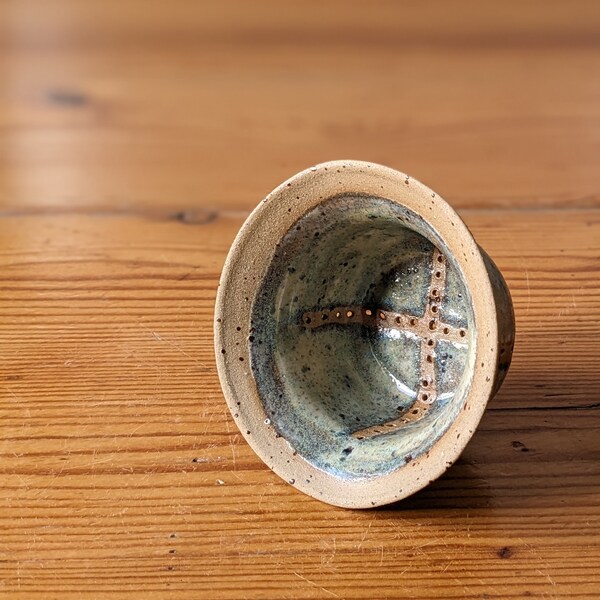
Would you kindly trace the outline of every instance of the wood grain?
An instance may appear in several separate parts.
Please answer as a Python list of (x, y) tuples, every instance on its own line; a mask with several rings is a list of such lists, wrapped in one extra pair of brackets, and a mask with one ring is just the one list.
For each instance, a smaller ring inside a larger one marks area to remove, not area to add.
[[(359, 5), (307, 2), (282, 9), (275, 3), (86, 3), (64, 1), (1, 4), (0, 72), (8, 85), (0, 86), (0, 598), (353, 598), (480, 599), (600, 597), (600, 182), (599, 173), (600, 21), (596, 2), (492, 5), (469, 2)], [(424, 179), (453, 204), (505, 275), (516, 307), (517, 337), (512, 369), (461, 459), (442, 478), (411, 499), (384, 509), (358, 512), (333, 508), (300, 494), (268, 470), (243, 441), (225, 407), (212, 356), (212, 313), (218, 277), (228, 248), (249, 209), (284, 178), (316, 161), (347, 156), (382, 161)]]
[(280, 181), (314, 163), (340, 158), (359, 158), (396, 167), (427, 183), (459, 207), (597, 205), (600, 77), (600, 9), (597, 2), (522, 2), (492, 6), (476, 2), (359, 3), (308, 1), (281, 9), (276, 1), (266, 2), (258, 9), (243, 0), (230, 3), (178, 2), (173, 11), (146, 1), (24, 0), (0, 6), (6, 30), (0, 55), (0, 70), (7, 84), (0, 87), (0, 133), (5, 149), (0, 170), (0, 202), (6, 206), (130, 206), (250, 208)]
[(453, 597), (495, 595), (500, 584), (503, 597), (551, 594), (555, 596), (592, 595), (600, 583), (600, 493), (598, 397), (594, 394), (600, 361), (597, 320), (589, 317), (600, 313), (600, 211), (503, 211), (466, 211), (462, 216), (505, 273), (514, 297), (518, 326), (516, 354), (508, 379), (460, 461), (445, 477), (414, 498), (387, 510), (360, 512), (337, 510), (304, 497), (267, 470), (243, 442), (225, 408), (214, 367), (211, 330), (212, 308), (220, 266), (242, 219), (225, 215), (194, 223), (142, 215), (33, 215), (2, 218), (0, 236), (5, 242), (0, 262), (2, 421), (1, 460), (3, 555), (0, 571), (7, 590), (91, 593), (137, 589), (182, 592), (201, 584), (210, 597), (270, 597), (366, 597), (372, 587), (369, 578), (376, 572), (378, 597)]

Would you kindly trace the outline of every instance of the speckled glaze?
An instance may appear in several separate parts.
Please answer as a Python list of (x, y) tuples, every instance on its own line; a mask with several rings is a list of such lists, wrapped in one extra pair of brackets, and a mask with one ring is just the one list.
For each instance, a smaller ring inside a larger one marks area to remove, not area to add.
[(443, 200), (422, 184), (386, 167), (353, 161), (336, 161), (309, 169), (281, 185), (260, 204), (240, 231), (224, 267), (216, 305), (215, 344), (218, 368), (225, 396), (238, 427), (258, 454), (277, 473), (309, 495), (340, 506), (369, 507), (398, 500), (424, 486), (452, 464), (472, 434), (490, 396), (498, 389), (510, 361), (514, 334), (512, 308), (507, 287), (490, 258), (478, 248), (462, 221)]

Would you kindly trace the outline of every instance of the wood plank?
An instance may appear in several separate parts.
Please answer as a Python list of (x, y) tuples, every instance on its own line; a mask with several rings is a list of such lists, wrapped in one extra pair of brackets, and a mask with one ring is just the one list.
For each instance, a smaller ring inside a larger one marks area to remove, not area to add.
[(380, 510), (358, 512), (333, 508), (302, 495), (268, 471), (240, 437), (222, 399), (212, 355), (212, 311), (218, 274), (243, 215), (224, 211), (183, 216), (176, 211), (102, 211), (83, 214), (46, 210), (5, 212), (0, 221), (0, 532), (0, 597), (113, 597), (236, 598), (523, 598), (528, 597), (595, 598), (600, 587), (600, 423), (598, 402), (600, 285), (600, 210), (465, 210), (461, 215), (505, 274), (513, 295), (518, 325), (514, 364), (499, 395), (493, 400), (476, 435), (457, 464), (442, 478), (408, 501)]
[[(469, 599), (577, 598), (597, 600), (600, 595), (600, 276), (600, 205), (598, 165), (600, 142), (600, 6), (596, 0), (483, 3), (474, 0), (397, 2), (260, 2), (22, 0), (0, 3), (0, 481), (0, 598), (150, 598), (265, 599), (362, 598)], [(336, 158), (356, 158), (386, 163), (426, 182), (454, 205), (507, 277), (516, 307), (517, 335), (513, 367), (460, 460), (440, 480), (398, 505), (362, 512), (337, 509), (302, 495), (271, 473), (246, 445), (225, 408), (212, 355), (212, 312), (218, 276), (230, 243), (249, 210), (278, 183), (311, 164)]]
[(1, 40), (0, 69), (5, 83), (0, 90), (0, 206), (14, 208), (39, 205), (59, 207), (204, 207), (247, 210), (284, 179), (316, 162), (338, 158), (359, 158), (391, 165), (427, 183), (458, 207), (562, 206), (599, 207), (597, 159), (600, 130), (599, 110), (600, 78), (590, 75), (600, 71), (600, 10), (596, 1), (503, 3), (497, 7), (476, 2), (378, 3), (298, 3), (281, 10), (276, 2), (263, 3), (260, 10), (241, 0), (229, 3), (180, 2), (168, 13), (161, 4), (116, 0), (92, 4), (72, 0), (26, 1), (0, 5), (7, 33)]

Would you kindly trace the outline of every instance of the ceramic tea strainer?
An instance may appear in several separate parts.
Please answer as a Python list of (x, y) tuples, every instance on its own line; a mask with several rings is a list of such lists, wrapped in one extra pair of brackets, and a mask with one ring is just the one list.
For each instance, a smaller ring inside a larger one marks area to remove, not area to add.
[(437, 194), (411, 177), (381, 165), (355, 161), (336, 161), (315, 166), (289, 179), (265, 198), (247, 219), (233, 244), (223, 270), (216, 303), (215, 344), (218, 370), (224, 394), (237, 426), (256, 453), (277, 474), (306, 494), (337, 506), (362, 508), (394, 502), (415, 492), (442, 474), (458, 457), (476, 429), (488, 401), (498, 389), (510, 364), (514, 335), (513, 313), (509, 292), (497, 268), (476, 242), (456, 212)]

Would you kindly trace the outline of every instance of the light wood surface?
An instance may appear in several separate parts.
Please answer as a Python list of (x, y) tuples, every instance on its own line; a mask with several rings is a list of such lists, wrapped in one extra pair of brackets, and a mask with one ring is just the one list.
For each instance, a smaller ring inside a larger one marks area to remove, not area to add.
[[(600, 9), (597, 2), (248, 3), (25, 1), (0, 4), (0, 598), (415, 598), (419, 599), (600, 598), (600, 64)], [(249, 210), (280, 181), (315, 162), (336, 158), (356, 158), (386, 163), (425, 181), (453, 204), (505, 275), (513, 296), (518, 325), (513, 367), (463, 456), (440, 480), (412, 498), (385, 509), (358, 512), (333, 508), (300, 494), (268, 470), (242, 440), (224, 405), (212, 354), (212, 314), (218, 275), (230, 244)]]

